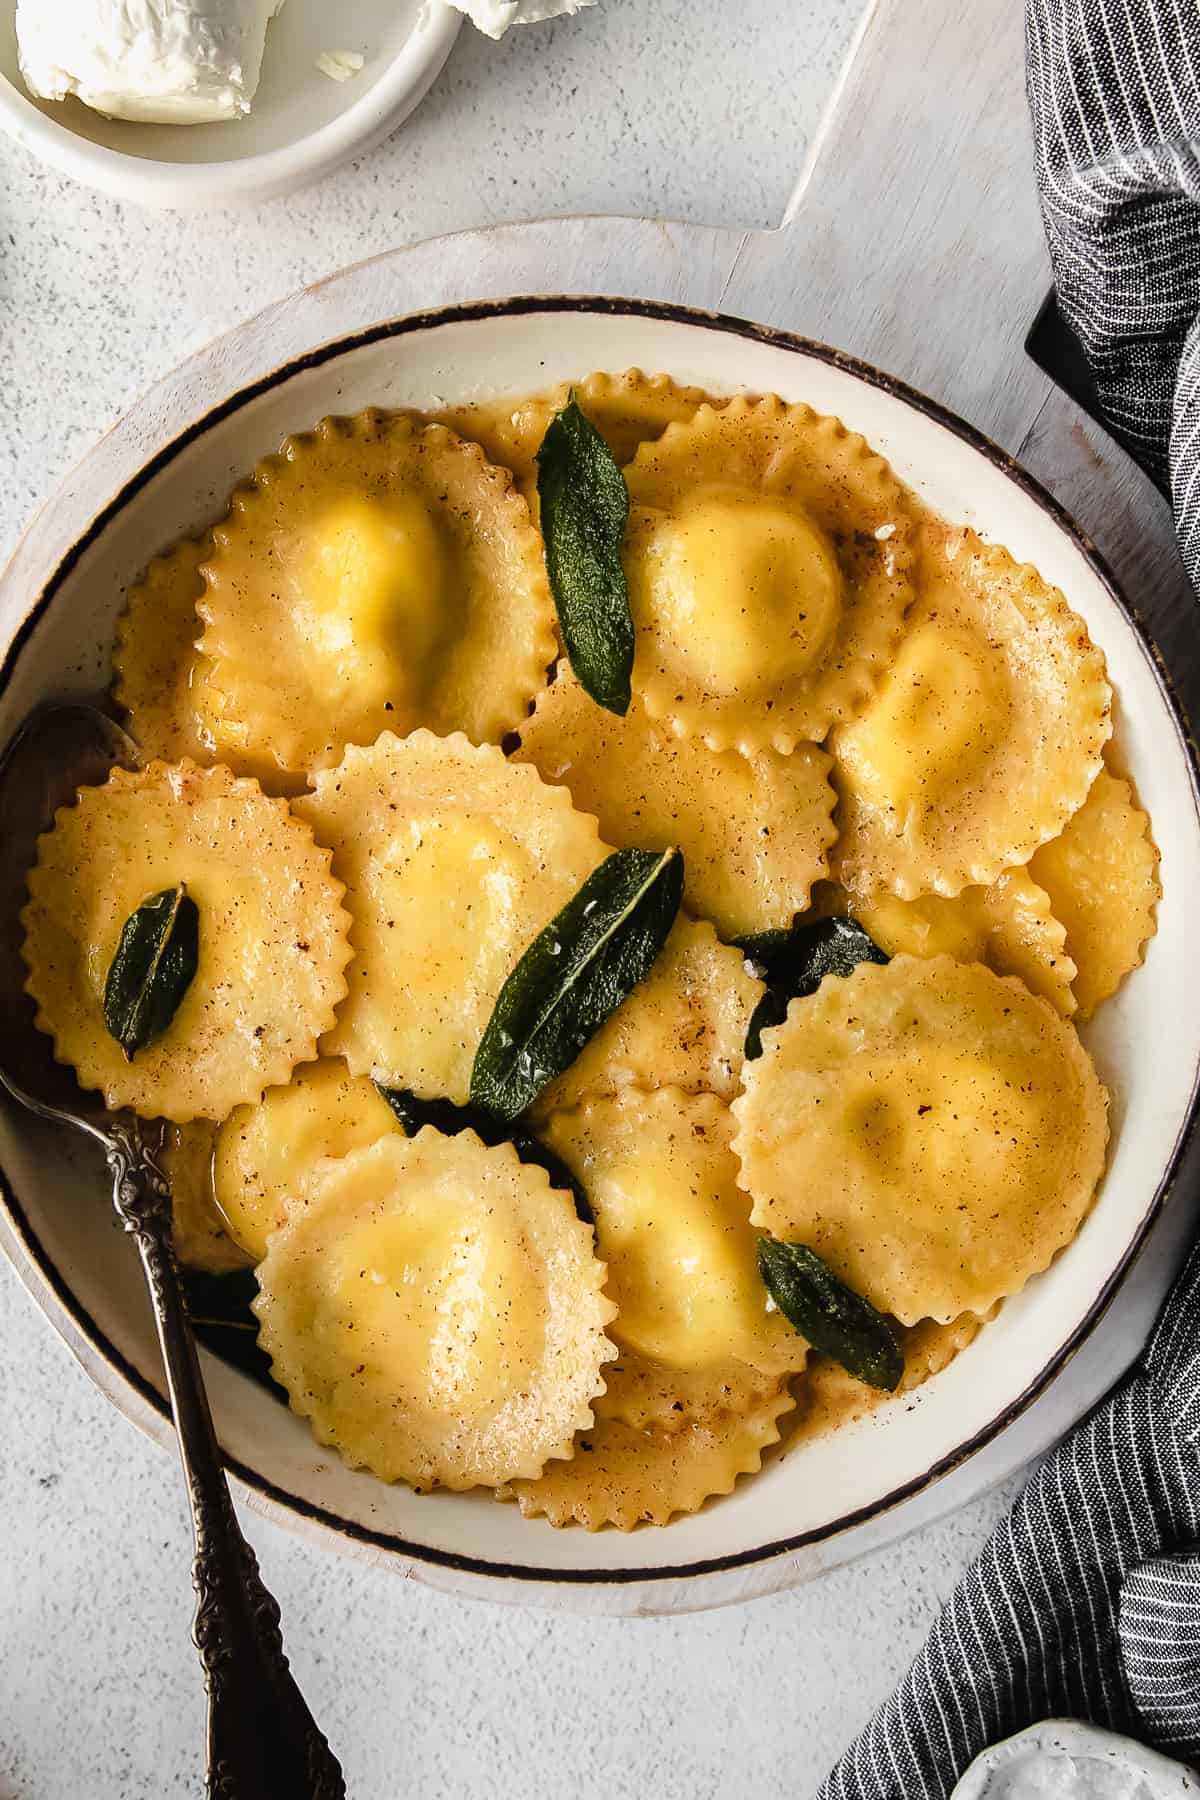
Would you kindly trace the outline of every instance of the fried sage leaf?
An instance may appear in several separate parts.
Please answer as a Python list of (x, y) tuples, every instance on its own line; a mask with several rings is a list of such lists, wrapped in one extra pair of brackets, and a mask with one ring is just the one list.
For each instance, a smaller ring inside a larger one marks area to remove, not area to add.
[(476, 1053), (471, 1079), (471, 1101), (509, 1123), (528, 1107), (547, 1084), (561, 1074), (651, 968), (675, 920), (683, 891), (683, 859), (677, 850), (654, 852), (627, 849), (613, 853), (590, 875), (578, 892), (529, 946), (503, 986)]
[(895, 1391), (906, 1367), (902, 1350), (889, 1321), (864, 1299), (843, 1283), (812, 1250), (800, 1244), (760, 1237), (757, 1250), (759, 1270), (768, 1291), (779, 1310), (815, 1349), (835, 1360), (857, 1378), (880, 1390)]
[(407, 1135), (412, 1136), (427, 1124), (446, 1135), (455, 1135), (464, 1130), (473, 1130), (485, 1145), (512, 1144), (520, 1160), (544, 1168), (553, 1187), (572, 1194), (578, 1218), (585, 1223), (594, 1224), (594, 1213), (583, 1186), (559, 1157), (531, 1133), (507, 1127), (479, 1106), (460, 1106), (446, 1099), (425, 1099), (407, 1090), (376, 1083), (379, 1093), (388, 1104)]
[(589, 696), (609, 711), (623, 716), (630, 703), (635, 639), (621, 552), (630, 503), (625, 479), (603, 437), (581, 411), (572, 392), (568, 405), (551, 420), (537, 456), (540, 518), (545, 547), (547, 571), (571, 668)]
[(790, 1000), (814, 994), (826, 975), (847, 976), (862, 962), (886, 963), (889, 959), (854, 919), (835, 917), (806, 922), (796, 921), (789, 930), (768, 931), (736, 942), (768, 989), (751, 1015), (745, 1043), (745, 1057), (752, 1060), (762, 1053), (761, 1033), (785, 1021)]
[(253, 1271), (247, 1268), (220, 1275), (192, 1269), (182, 1269), (181, 1280), (195, 1336), (207, 1349), (270, 1391), (274, 1397), (288, 1404), (287, 1392), (273, 1379), (270, 1359), (258, 1343), (259, 1322), (250, 1305), (260, 1291)]
[(106, 980), (103, 1011), (107, 1031), (120, 1044), (128, 1060), (167, 1030), (197, 970), (199, 951), (199, 910), (181, 881), (175, 888), (165, 889), (147, 898), (126, 920)]

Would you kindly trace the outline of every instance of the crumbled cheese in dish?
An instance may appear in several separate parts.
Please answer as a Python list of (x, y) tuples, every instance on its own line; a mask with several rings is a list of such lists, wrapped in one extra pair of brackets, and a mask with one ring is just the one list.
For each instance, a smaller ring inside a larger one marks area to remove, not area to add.
[(596, 4), (598, 0), (450, 0), (451, 4), (467, 15), (480, 31), (497, 40), (514, 24), (539, 22), (565, 14), (573, 15), (586, 7)]
[(112, 117), (159, 123), (204, 123), (246, 115), (258, 85), (267, 27), (285, 0), (17, 0), (16, 27), (21, 73), (32, 95), (57, 101), (73, 95), (95, 110)]
[(345, 82), (363, 69), (365, 60), (362, 53), (346, 50), (320, 52), (316, 60), (316, 67), (334, 81)]

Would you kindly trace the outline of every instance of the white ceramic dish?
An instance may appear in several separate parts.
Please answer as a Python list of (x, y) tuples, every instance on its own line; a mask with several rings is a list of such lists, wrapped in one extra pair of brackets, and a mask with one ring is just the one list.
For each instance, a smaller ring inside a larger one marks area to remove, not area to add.
[(982, 1752), (970, 1765), (949, 1800), (1195, 1800), (1198, 1780), (1190, 1769), (1129, 1738), (1074, 1719), (1044, 1720)]
[[(172, 208), (216, 207), (277, 196), (317, 180), (350, 157), (363, 154), (399, 125), (423, 98), (445, 62), (462, 22), (462, 15), (439, 0), (344, 0), (335, 8), (323, 0), (290, 0), (270, 27), (260, 86), (249, 116), (243, 120), (199, 126), (146, 125), (107, 119), (74, 100), (55, 104), (32, 100), (20, 77), (15, 40), (15, 0), (0, 0), (0, 126), (37, 156), (77, 180), (125, 200)], [(357, 50), (367, 58), (363, 69), (343, 83), (318, 70), (316, 58), (323, 51)]]
[[(0, 616), (15, 633), (0, 675), (0, 740), (39, 699), (103, 681), (121, 593), (150, 555), (217, 514), (232, 483), (288, 432), (367, 404), (430, 406), (635, 364), (718, 390), (771, 390), (837, 414), (869, 437), (932, 507), (1008, 545), (1063, 588), (1106, 653), (1119, 697), (1120, 746), (1152, 817), (1163, 857), (1164, 900), (1147, 958), (1088, 1036), (1114, 1097), (1114, 1148), (1099, 1199), (1078, 1240), (942, 1376), (862, 1425), (773, 1461), (731, 1496), (664, 1530), (621, 1535), (555, 1531), (479, 1494), (422, 1498), (344, 1469), (313, 1443), (305, 1427), (232, 1370), (209, 1362), (214, 1411), (230, 1462), (256, 1499), (284, 1521), (333, 1533), (341, 1546), (460, 1589), (610, 1611), (685, 1609), (772, 1590), (902, 1529), (906, 1503), (995, 1437), (1039, 1393), (1097, 1321), (1160, 1207), (1195, 1112), (1200, 1049), (1200, 962), (1192, 953), (1192, 899), (1200, 887), (1200, 812), (1194, 758), (1155, 656), (1097, 560), (1047, 495), (968, 428), (883, 376), (800, 339), (666, 306), (602, 300), (490, 302), (395, 320), (373, 309), (392, 276), (385, 259), (268, 316), (184, 369), (95, 450), (28, 533), (0, 587)], [(110, 1219), (100, 1174), (86, 1154), (6, 1115), (0, 1130), (9, 1229), (0, 1232), (37, 1300), (119, 1406), (160, 1439), (166, 1439), (153, 1330), (133, 1257)], [(305, 319), (312, 339), (332, 329), (346, 334), (310, 350), (300, 334)], [(1075, 1382), (1076, 1411), (1098, 1397), (1099, 1387)]]

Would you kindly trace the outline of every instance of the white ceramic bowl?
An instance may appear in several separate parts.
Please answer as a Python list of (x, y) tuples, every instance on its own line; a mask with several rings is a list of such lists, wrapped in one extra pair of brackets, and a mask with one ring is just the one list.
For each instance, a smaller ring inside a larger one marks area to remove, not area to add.
[[(393, 278), (386, 259), (262, 320), (181, 372), (95, 450), (27, 535), (0, 587), (0, 616), (15, 632), (0, 674), (0, 742), (39, 699), (102, 682), (122, 593), (151, 555), (217, 515), (233, 482), (287, 433), (371, 403), (425, 407), (635, 364), (716, 390), (769, 390), (838, 415), (867, 436), (932, 507), (1006, 544), (1062, 587), (1106, 653), (1119, 697), (1119, 743), (1152, 817), (1163, 858), (1160, 924), (1145, 961), (1085, 1035), (1114, 1096), (1112, 1153), (1100, 1196), (1079, 1237), (946, 1372), (857, 1427), (779, 1457), (728, 1497), (667, 1528), (630, 1534), (559, 1532), (481, 1494), (421, 1497), (348, 1470), (313, 1442), (305, 1426), (235, 1371), (208, 1361), (218, 1432), (234, 1469), (262, 1506), (395, 1567), (467, 1590), (616, 1611), (695, 1607), (778, 1588), (902, 1527), (907, 1497), (924, 1493), (1018, 1415), (1094, 1326), (1161, 1205), (1195, 1111), (1200, 1049), (1200, 960), (1194, 954), (1194, 895), (1200, 891), (1200, 814), (1193, 757), (1156, 657), (1096, 557), (1049, 497), (1000, 453), (933, 405), (863, 366), (801, 339), (667, 306), (603, 300), (490, 302), (397, 319), (373, 310)], [(134, 1256), (111, 1220), (101, 1174), (90, 1154), (7, 1113), (0, 1117), (0, 1151), (7, 1216), (0, 1233), (37, 1300), (119, 1406), (160, 1439), (168, 1437), (153, 1330)], [(1101, 1390), (1073, 1364), (1073, 1408), (1081, 1411)], [(307, 349), (303, 325), (345, 335)]]
[[(171, 208), (216, 207), (281, 195), (317, 180), (349, 158), (363, 154), (394, 129), (419, 104), (443, 66), (462, 23), (462, 15), (439, 0), (343, 0), (334, 8), (325, 0), (290, 0), (270, 27), (260, 86), (247, 119), (197, 126), (139, 124), (108, 119), (73, 100), (58, 104), (33, 100), (24, 85), (17, 64), (14, 0), (0, 0), (0, 126), (37, 156), (77, 180), (125, 200)], [(364, 69), (343, 83), (318, 70), (316, 56), (324, 50), (353, 50), (365, 55)]]

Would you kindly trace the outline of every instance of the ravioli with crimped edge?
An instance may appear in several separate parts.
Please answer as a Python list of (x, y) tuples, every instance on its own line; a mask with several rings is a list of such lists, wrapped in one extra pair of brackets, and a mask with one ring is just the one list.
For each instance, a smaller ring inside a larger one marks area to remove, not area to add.
[(687, 1093), (707, 1092), (729, 1101), (739, 1089), (747, 1029), (764, 986), (747, 971), (744, 955), (719, 939), (710, 923), (679, 917), (649, 974), (632, 992), (562, 1074), (543, 1089), (531, 1111), (536, 1121), (587, 1098), (613, 1094), (629, 1088), (675, 1087)]
[(553, 611), (538, 534), (508, 472), (487, 463), (479, 447), (406, 415), (369, 411), (351, 419), (328, 419), (260, 464), (253, 483), (235, 494), (227, 520), (213, 528), (214, 548), (203, 569), (201, 654), (208, 660), (200, 716), (219, 757), (250, 773), (322, 770), (336, 763), (345, 744), (370, 744), (382, 729), (462, 731), (474, 742), (497, 741), (523, 717), (555, 651)]
[(964, 1311), (983, 1312), (1020, 1289), (1074, 1237), (1090, 1207), (1106, 1161), (1108, 1096), (1072, 1024), (1013, 977), (1001, 978), (981, 964), (898, 956), (886, 965), (862, 964), (847, 978), (827, 977), (813, 997), (792, 1001), (785, 1023), (764, 1033), (762, 1058), (747, 1065), (734, 1146), (757, 1225), (777, 1237), (804, 1243), (871, 1304), (909, 1326), (927, 1318), (947, 1322)]
[(211, 1149), (211, 1178), (214, 1204), (233, 1238), (255, 1263), (265, 1256), (270, 1234), (286, 1222), (288, 1201), (301, 1188), (312, 1166), (323, 1159), (341, 1157), (402, 1130), (394, 1114), (369, 1078), (351, 1076), (341, 1059), (325, 1057), (297, 1069), (288, 1084), (269, 1088), (258, 1103), (236, 1108), (220, 1126)]
[(463, 438), (479, 443), (494, 464), (510, 469), (537, 514), (537, 453), (552, 418), (565, 406), (572, 391), (584, 413), (604, 437), (619, 464), (627, 463), (642, 443), (658, 439), (670, 424), (689, 421), (704, 403), (719, 406), (726, 402), (693, 386), (681, 386), (664, 374), (648, 375), (635, 368), (616, 375), (596, 371), (577, 384), (564, 382), (544, 393), (524, 398), (470, 403), (431, 414), (432, 421), (442, 423)]
[(988, 888), (970, 887), (952, 899), (931, 893), (907, 902), (879, 889), (853, 905), (854, 915), (879, 947), (889, 954), (950, 955), (959, 961), (982, 961), (1001, 975), (1018, 975), (1031, 991), (1051, 1001), (1065, 1017), (1077, 1010), (1072, 984), (1078, 971), (1067, 949), (1067, 930), (1053, 909), (1050, 895), (1033, 879), (1030, 869), (1006, 870)]
[(211, 540), (186, 541), (150, 563), (141, 579), (130, 590), (118, 625), (114, 657), (114, 696), (126, 716), (128, 728), (144, 760), (191, 758), (204, 764), (213, 760), (213, 743), (201, 719), (201, 697), (207, 666), (195, 647), (201, 626), (195, 607), (205, 588), (200, 570), (212, 549)]
[(797, 1405), (786, 1384), (780, 1384), (773, 1394), (740, 1412), (729, 1411), (693, 1422), (674, 1432), (658, 1427), (641, 1429), (614, 1418), (601, 1419), (580, 1434), (571, 1460), (550, 1462), (540, 1477), (505, 1484), (497, 1497), (516, 1501), (525, 1517), (544, 1517), (556, 1528), (576, 1524), (592, 1532), (608, 1527), (629, 1532), (640, 1525), (665, 1526), (673, 1517), (694, 1513), (710, 1498), (730, 1495), (740, 1477), (759, 1471), (765, 1451), (781, 1441), (780, 1420)]
[(1151, 836), (1149, 818), (1137, 805), (1129, 783), (1103, 769), (1097, 776), (1083, 806), (1071, 818), (1060, 835), (1036, 852), (1029, 873), (1047, 888), (1056, 914), (1063, 921), (1067, 945), (1074, 960), (1072, 984), (1082, 1018), (1089, 1018), (1139, 963), (1154, 929), (1156, 907), (1161, 891), (1158, 874), (1159, 855)]
[[(286, 1081), (296, 1065), (312, 1058), (346, 991), (349, 918), (341, 903), (344, 888), (309, 828), (251, 780), (186, 762), (152, 764), (136, 773), (117, 768), (103, 785), (81, 789), (75, 804), (58, 812), (52, 830), (41, 838), (23, 917), (28, 990), (38, 1004), (37, 1024), (53, 1038), (56, 1056), (74, 1067), (83, 1087), (100, 1089), (108, 1105), (180, 1122), (199, 1117), (220, 1120), (238, 1103), (257, 1100), (267, 1086)], [(126, 921), (149, 896), (182, 883), (200, 911), (197, 971), (164, 1034), (129, 1058), (105, 1026), (105, 984)]]
[(619, 1356), (606, 1370), (606, 1391), (594, 1402), (597, 1421), (615, 1420), (666, 1435), (727, 1416), (740, 1417), (759, 1412), (788, 1388), (787, 1377), (768, 1373), (747, 1363), (731, 1359), (720, 1369), (681, 1369), (627, 1347), (618, 1346)]
[(567, 790), (546, 785), (532, 768), (513, 765), (495, 747), (471, 745), (461, 734), (443, 739), (419, 730), (404, 739), (386, 733), (370, 748), (348, 747), (339, 766), (316, 777), (312, 794), (293, 803), (321, 842), (330, 845), (354, 921), (348, 995), (322, 1048), (330, 1055), (343, 1055), (350, 1069), (431, 1098), (467, 1102), (475, 1052), (504, 982), (526, 947), (575, 893), (606, 853), (595, 820), (574, 810)]
[(769, 929), (807, 907), (813, 883), (828, 874), (828, 851), (837, 833), (832, 820), (835, 795), (828, 778), (832, 760), (813, 744), (801, 744), (786, 757), (768, 748), (746, 757), (736, 751), (712, 752), (700, 737), (677, 738), (651, 721), (636, 701), (622, 718), (595, 705), (564, 663), (521, 729), (516, 759), (534, 763), (548, 781), (565, 783), (580, 808), (596, 815), (607, 839), (618, 846), (678, 845), (685, 862), (685, 903), (730, 939)]
[(764, 1399), (778, 1390), (780, 1379), (804, 1367), (809, 1346), (778, 1311), (771, 1311), (755, 1259), (756, 1235), (730, 1143), (734, 1124), (727, 1108), (712, 1095), (689, 1096), (665, 1086), (652, 1093), (634, 1089), (552, 1116), (542, 1135), (584, 1185), (595, 1213), (598, 1252), (608, 1267), (608, 1291), (618, 1311), (610, 1333), (623, 1355), (610, 1376), (602, 1412), (630, 1424), (678, 1430), (686, 1423)]
[(773, 398), (733, 400), (719, 412), (708, 407), (640, 449), (625, 471), (631, 506), (624, 561), (637, 642), (632, 685), (648, 714), (681, 736), (698, 735), (713, 749), (790, 751), (802, 740), (820, 740), (835, 722), (849, 717), (869, 694), (887, 662), (911, 594), (912, 524), (904, 494), (883, 458), (837, 420)]
[(614, 1348), (604, 1333), (615, 1309), (603, 1293), (604, 1267), (594, 1254), (592, 1230), (577, 1219), (571, 1195), (552, 1189), (545, 1171), (520, 1162), (509, 1144), (487, 1149), (471, 1131), (448, 1138), (428, 1126), (412, 1138), (391, 1136), (312, 1170), (258, 1271), (260, 1340), (294, 1408), (349, 1464), (415, 1487), (464, 1489), (537, 1476), (551, 1459), (571, 1455), (575, 1433), (587, 1427)]
[(928, 892), (954, 896), (969, 886), (988, 886), (1007, 868), (1025, 864), (1040, 845), (1056, 835), (1087, 797), (1111, 731), (1111, 695), (1102, 655), (1057, 588), (972, 532), (930, 525), (922, 536), (920, 590), (884, 680), (864, 713), (834, 735), (835, 780), (841, 794), (839, 862), (841, 881), (860, 895), (881, 887), (909, 900)]

